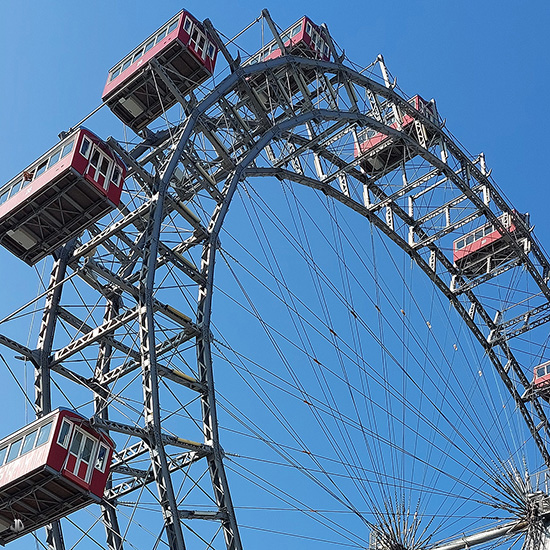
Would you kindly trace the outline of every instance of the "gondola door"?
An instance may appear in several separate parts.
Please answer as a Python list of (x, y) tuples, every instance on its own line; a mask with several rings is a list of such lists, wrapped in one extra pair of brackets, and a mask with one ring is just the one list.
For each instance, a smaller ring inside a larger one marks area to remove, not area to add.
[(94, 456), (97, 440), (91, 437), (83, 431), (77, 428), (74, 431), (72, 440), (70, 446), (66, 466), (66, 471), (74, 475), (85, 482), (89, 480), (90, 464)]
[(105, 154), (101, 153), (97, 147), (94, 147), (88, 167), (87, 174), (102, 187), (107, 190), (109, 186), (109, 180), (108, 178), (112, 162)]

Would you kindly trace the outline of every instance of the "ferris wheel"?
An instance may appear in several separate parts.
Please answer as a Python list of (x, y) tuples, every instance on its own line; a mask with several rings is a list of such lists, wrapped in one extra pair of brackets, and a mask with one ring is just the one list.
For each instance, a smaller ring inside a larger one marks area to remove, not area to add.
[[(134, 137), (104, 139), (92, 131), (93, 116), (60, 135), (60, 141), (0, 189), (0, 244), (23, 262), (48, 266), (43, 288), (0, 322), (1, 359), (8, 377), (23, 363), (34, 372), (32, 406), (36, 419), (0, 440), (0, 543), (23, 548), (192, 548), (238, 550), (252, 547), (459, 550), (475, 546), (540, 547), (547, 542), (550, 505), (547, 486), (550, 382), (550, 357), (544, 356), (550, 307), (550, 265), (533, 234), (530, 216), (513, 208), (493, 182), (483, 154), (469, 156), (450, 133), (434, 100), (401, 92), (381, 56), (359, 69), (338, 48), (327, 27), (304, 16), (286, 29), (278, 27), (266, 9), (244, 32), (260, 25), (272, 34), (254, 54), (247, 54), (212, 25), (183, 9), (110, 69), (101, 101)], [(20, 328), (38, 313), (35, 344), (24, 344)]]

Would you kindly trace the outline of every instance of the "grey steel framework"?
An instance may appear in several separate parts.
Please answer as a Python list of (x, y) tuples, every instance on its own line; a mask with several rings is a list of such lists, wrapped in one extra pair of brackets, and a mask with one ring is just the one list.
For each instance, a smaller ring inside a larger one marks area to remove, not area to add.
[[(99, 225), (64, 247), (55, 256), (36, 349), (31, 349), (2, 334), (0, 342), (34, 364), (37, 416), (50, 412), (56, 388), (69, 387), (76, 403), (93, 403), (93, 422), (118, 439), (113, 474), (101, 509), (108, 549), (124, 549), (128, 527), (121, 527), (120, 514), (129, 501), (147, 496), (152, 515), (162, 513), (163, 537), (169, 548), (242, 548), (219, 439), (212, 365), (211, 324), (214, 269), (221, 230), (236, 190), (245, 179), (275, 177), (315, 189), (354, 210), (404, 250), (452, 305), (490, 359), (523, 418), (546, 466), (550, 466), (548, 420), (540, 397), (532, 389), (530, 376), (514, 357), (509, 341), (550, 320), (549, 263), (530, 231), (493, 184), (482, 156), (473, 159), (461, 150), (440, 121), (424, 117), (394, 87), (381, 57), (367, 74), (348, 67), (331, 43), (332, 62), (288, 56), (245, 66), (231, 56), (217, 36), (231, 72), (209, 92), (182, 97), (158, 63), (148, 68), (177, 96), (185, 116), (180, 124), (152, 132), (129, 150), (112, 138), (107, 141), (129, 167), (126, 201), (110, 224)], [(508, 256), (467, 275), (454, 265), (448, 244), (465, 233), (463, 228), (490, 222), (505, 234)], [(437, 547), (441, 550), (456, 550), (522, 531), (537, 532), (546, 540), (546, 500), (534, 494), (529, 515), (505, 525)], [(515, 296), (513, 288), (507, 308), (496, 312), (487, 299), (486, 287), (517, 269), (532, 281), (528, 295)], [(361, 133), (366, 128), (389, 136), (390, 140), (355, 156)], [(386, 124), (383, 111), (414, 118), (414, 132)], [(383, 149), (387, 159), (398, 154), (402, 161), (367, 171), (363, 167)], [(48, 546), (56, 550), (65, 548), (60, 522), (48, 527)], [(499, 216), (505, 211), (524, 229), (521, 240), (504, 230)], [(390, 535), (379, 530), (374, 547), (395, 547)], [(186, 286), (187, 304), (176, 294), (168, 280)], [(201, 508), (185, 507), (198, 493), (209, 505)], [(410, 159), (417, 159), (425, 168), (412, 170)], [(202, 212), (191, 210), (199, 193)], [(275, 27), (266, 11), (262, 14), (274, 31)], [(541, 539), (531, 535), (535, 547)]]

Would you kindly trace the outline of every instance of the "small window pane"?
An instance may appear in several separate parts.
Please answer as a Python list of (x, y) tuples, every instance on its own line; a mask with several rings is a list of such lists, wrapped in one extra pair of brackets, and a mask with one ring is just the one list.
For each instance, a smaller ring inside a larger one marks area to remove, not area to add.
[(126, 59), (128, 60), (125, 60), (122, 66), (122, 72), (124, 72), (131, 64), (131, 59)]
[(0, 204), (4, 203), (7, 199), (9, 195), (10, 189), (6, 189), (1, 195), (0, 193)]
[(22, 439), (20, 439), (15, 442), (11, 444), (8, 454), (7, 458), (6, 463), (8, 463), (16, 459), (19, 454), (22, 442)]
[(311, 37), (312, 29), (312, 28), (309, 22), (307, 22), (306, 25), (306, 34), (310, 35)]
[(84, 446), (81, 454), (81, 458), (83, 462), (89, 463), (94, 445), (94, 440), (86, 436)]
[(23, 179), (16, 182), (12, 185), (12, 194), (14, 194), (16, 193), (24, 187), (25, 180)]
[(71, 425), (68, 421), (64, 420), (59, 433), (58, 440), (58, 444), (65, 448), (67, 448), (71, 429)]
[(114, 80), (120, 73), (121, 72), (121, 68), (119, 65), (111, 74), (110, 81)]
[(136, 62), (143, 54), (144, 53), (143, 49), (141, 49), (133, 56), (132, 63)]
[(166, 30), (165, 28), (162, 32), (157, 35), (156, 40), (156, 44), (158, 44), (166, 35)]
[(91, 141), (87, 138), (85, 137), (82, 142), (81, 148), (80, 152), (82, 156), (87, 157), (91, 146)]
[(152, 40), (146, 44), (144, 51), (144, 52), (148, 52), (154, 45), (155, 42), (154, 39)]
[(117, 186), (119, 185), (119, 183), (121, 172), (119, 167), (117, 166), (115, 166), (111, 177), (111, 181)]
[(190, 34), (192, 26), (192, 22), (189, 17), (186, 17), (184, 25), (184, 30), (189, 34)]
[(455, 248), (460, 249), (464, 248), (465, 244), (465, 242), (462, 238), (462, 240), (458, 241)]
[(105, 157), (103, 157), (102, 160), (100, 171), (100, 173), (105, 176), (106, 176), (110, 165), (109, 160)]
[(207, 54), (210, 59), (213, 59), (215, 54), (215, 48), (213, 44), (209, 43), (208, 46)]
[(99, 163), (99, 158), (100, 156), (99, 151), (95, 150), (94, 150), (90, 163), (96, 169)]
[(33, 449), (35, 442), (37, 433), (37, 429), (29, 434), (25, 437), (21, 452), (21, 456), (22, 455), (28, 452)]
[(537, 377), (541, 377), (545, 375), (546, 373), (546, 371), (545, 367), (539, 367), (537, 370)]
[(71, 152), (74, 144), (74, 140), (64, 146), (62, 151), (61, 158), (63, 158)]
[(107, 457), (107, 449), (104, 445), (100, 445), (100, 446), (96, 462), (95, 468), (101, 472), (104, 472), (105, 470), (106, 461)]
[(73, 454), (78, 456), (79, 451), (81, 442), (83, 436), (82, 432), (78, 431), (75, 432), (70, 448), (70, 452)]
[(178, 21), (173, 21), (168, 28), (168, 34), (169, 34), (174, 31), (177, 27), (178, 25)]
[(291, 32), (291, 37), (293, 37), (297, 35), (300, 31), (301, 27), (301, 25), (298, 25), (294, 27)]
[(47, 165), (47, 161), (45, 161), (38, 166), (35, 176), (36, 179), (38, 177), (46, 171)]
[(474, 241), (474, 236), (472, 235), (468, 235), (466, 238), (466, 244), (472, 244)]
[(480, 240), (484, 235), (483, 229), (479, 230), (478, 229), (475, 233), (474, 240)]
[(0, 449), (0, 466), (3, 465), (6, 455), (8, 447), (3, 447), (5, 448)]
[(56, 164), (60, 158), (61, 150), (58, 150), (51, 156), (49, 161), (48, 168), (49, 168)]
[(36, 443), (36, 447), (37, 447), (47, 442), (49, 438), (49, 435), (51, 430), (52, 422), (49, 422), (49, 423), (41, 427), (39, 431)]

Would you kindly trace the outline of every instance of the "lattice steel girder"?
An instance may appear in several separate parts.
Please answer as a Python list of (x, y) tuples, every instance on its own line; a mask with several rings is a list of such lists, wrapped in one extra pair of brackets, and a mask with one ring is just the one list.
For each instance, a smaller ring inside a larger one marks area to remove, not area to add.
[[(499, 344), (503, 341), (511, 339), (550, 321), (550, 315), (548, 311), (550, 308), (550, 301), (545, 303), (507, 321), (496, 325), (488, 338), (488, 342), (493, 345)], [(517, 325), (521, 325), (516, 328), (512, 328)]]
[(461, 279), (459, 283), (455, 282), (459, 279), (459, 275), (453, 275), (450, 287), (456, 295), (469, 291), (478, 286), (499, 275), (504, 273), (509, 270), (520, 265), (521, 265), (521, 259), (516, 259), (511, 261), (504, 265), (499, 266), (486, 273), (466, 282)]
[[(90, 420), (93, 425), (108, 431), (113, 431), (140, 438), (147, 441), (150, 437), (150, 432), (147, 430), (138, 426), (130, 425), (106, 419), (103, 419), (96, 416)], [(213, 450), (210, 446), (168, 434), (160, 434), (164, 446), (169, 445), (197, 452), (204, 453), (204, 455), (210, 454)]]
[[(155, 481), (153, 472), (149, 470), (145, 476), (140, 476), (117, 485), (106, 491), (104, 498), (108, 501), (112, 501), (126, 495)], [(205, 455), (195, 451), (190, 451), (174, 457), (169, 457), (168, 462), (168, 466), (170, 473), (183, 469), (199, 461), (204, 459)]]
[[(58, 314), (59, 318), (67, 322), (79, 331), (85, 334), (92, 332), (94, 328), (90, 326), (63, 307), (58, 307)], [(112, 335), (107, 335), (101, 340), (104, 342), (134, 359), (139, 359), (139, 352), (118, 341)]]
[(26, 359), (30, 360), (31, 362), (35, 363), (37, 359), (34, 352), (27, 347), (4, 335), (0, 334), (0, 344), (22, 355)]
[[(458, 229), (466, 225), (479, 218), (482, 214), (476, 211), (473, 213), (454, 222), (450, 225), (440, 230), (426, 238), (420, 241), (415, 242), (413, 246), (416, 249), (420, 249), (425, 247), (456, 231)], [(415, 227), (415, 230), (422, 224), (418, 223)]]
[[(442, 214), (451, 209), (456, 207), (467, 200), (468, 200), (466, 196), (462, 194), (444, 204), (430, 210), (430, 212), (416, 219), (417, 224), (421, 225)], [(436, 183), (422, 192), (428, 192), (435, 189), (448, 180), (446, 179)], [(484, 185), (480, 184), (471, 188), (474, 192), (483, 189)], [(418, 197), (414, 195), (412, 197), (414, 201)]]
[(125, 446), (122, 450), (115, 450), (113, 454), (113, 459), (112, 466), (117, 467), (125, 464), (129, 461), (140, 457), (148, 452), (148, 448), (146, 442), (141, 440), (133, 444)]
[[(156, 355), (159, 357), (178, 347), (184, 343), (196, 337), (195, 331), (191, 333), (187, 330), (183, 330), (178, 334), (158, 344), (156, 348)], [(103, 376), (99, 382), (102, 384), (110, 384), (133, 372), (140, 367), (140, 362), (133, 361), (111, 370)]]
[(142, 220), (146, 218), (150, 209), (150, 201), (148, 201), (143, 203), (133, 211), (129, 213), (122, 219), (111, 225), (93, 237), (87, 242), (75, 249), (72, 255), (71, 262), (84, 256), (86, 256), (93, 252), (97, 247), (110, 238), (114, 236), (127, 226), (136, 222), (136, 220)]
[(79, 338), (58, 351), (54, 353), (50, 366), (60, 363), (64, 361), (76, 353), (80, 352), (91, 344), (97, 342), (123, 326), (130, 321), (135, 320), (140, 314), (141, 307), (137, 306), (117, 316), (113, 319), (97, 327), (90, 332)]
[[(439, 169), (433, 169), (424, 175), (408, 183), (400, 189), (383, 199), (368, 205), (371, 211), (375, 212), (385, 207), (399, 199), (405, 197), (410, 192), (417, 188), (422, 186), (435, 177), (437, 177), (440, 173)], [(439, 186), (448, 180), (445, 178), (435, 184), (435, 185)]]

